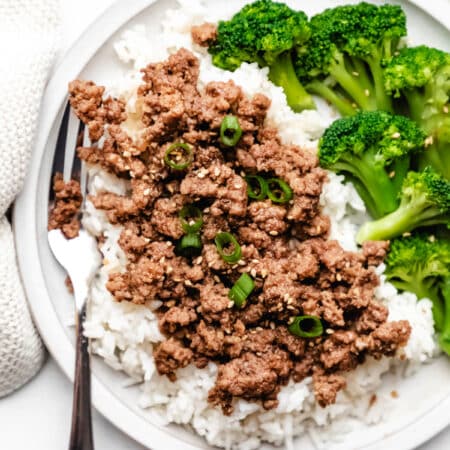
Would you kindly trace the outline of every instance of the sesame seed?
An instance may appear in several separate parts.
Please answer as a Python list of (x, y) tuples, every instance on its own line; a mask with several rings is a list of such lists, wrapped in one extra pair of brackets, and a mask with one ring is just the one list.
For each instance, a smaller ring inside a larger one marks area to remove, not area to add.
[(395, 176), (395, 171), (392, 171), (389, 173), (389, 177), (392, 178)]
[(267, 277), (268, 273), (269, 272), (265, 269), (264, 268), (261, 272), (261, 274), (262, 278), (263, 278)]
[(253, 275), (251, 276), (255, 278), (257, 274), (256, 271), (256, 269), (252, 268), (254, 269), (251, 269), (250, 274)]
[(365, 96), (369, 97), (370, 96), (370, 92), (367, 88), (364, 92)]
[(228, 306), (228, 308), (232, 308), (234, 306), (234, 302), (233, 301), (229, 301)]
[(123, 154), (123, 156), (127, 158), (131, 156), (131, 153), (128, 151), (124, 151)]
[(245, 260), (241, 259), (240, 259), (237, 264), (241, 266), (245, 266), (246, 264)]
[(252, 259), (252, 263), (257, 264), (259, 264), (259, 260), (257, 259)]
[(273, 230), (271, 230), (270, 232), (269, 230), (269, 235), (274, 236), (278, 236), (279, 233), (277, 231)]
[(351, 73), (355, 76), (359, 76), (359, 72), (355, 71), (354, 71)]
[(165, 261), (165, 257), (162, 257), (159, 262), (161, 264), (163, 264)]
[(149, 195), (150, 193), (150, 189), (148, 188), (144, 190), (143, 193), (145, 195)]
[(242, 186), (243, 185), (239, 183), (235, 183), (234, 186), (235, 189), (240, 189)]
[(130, 170), (130, 166), (129, 165), (125, 165), (124, 168), (126, 170)]
[(217, 166), (214, 170), (214, 174), (216, 177), (220, 175), (221, 172), (219, 168)]
[(166, 245), (170, 247), (171, 246), (173, 245), (171, 241), (166, 241)]
[(195, 260), (195, 264), (199, 264), (198, 265), (202, 263), (203, 259), (203, 258), (204, 257), (200, 256)]
[(219, 276), (215, 275), (214, 275), (213, 279), (218, 283), (220, 283), (220, 279)]
[(428, 238), (429, 241), (431, 242), (435, 242), (436, 239), (434, 235), (430, 235)]
[(411, 236), (411, 233), (409, 232), (405, 232), (401, 235), (404, 237), (408, 237)]
[(294, 317), (290, 317), (287, 322), (289, 325), (293, 323), (294, 321)]
[(189, 287), (193, 285), (191, 281), (189, 280), (185, 280), (184, 284)]
[(342, 279), (341, 273), (340, 275), (339, 272), (336, 276), (336, 280), (339, 281), (343, 280)]
[(131, 236), (133, 234), (131, 230), (130, 229), (126, 229), (128, 230), (125, 230), (125, 235), (127, 236)]
[(168, 274), (172, 273), (174, 269), (173, 268), (172, 266), (168, 266), (166, 270), (167, 275)]
[(142, 179), (146, 181), (149, 180), (149, 176), (148, 175), (144, 175), (143, 174)]
[(447, 114), (449, 111), (449, 109), (447, 105), (444, 105), (443, 108), (442, 107), (444, 113)]
[(210, 212), (210, 209), (208, 208), (206, 208), (202, 211), (207, 214)]
[(391, 135), (392, 139), (397, 139), (401, 137), (399, 136), (401, 136), (399, 132), (395, 132)]
[(334, 330), (330, 328), (327, 328), (326, 331), (326, 333), (330, 335), (334, 333)]
[(425, 140), (424, 142), (425, 146), (426, 147), (427, 147), (433, 144), (434, 141), (433, 136), (428, 136)]
[(276, 325), (272, 320), (269, 324), (270, 328), (273, 330), (275, 329)]
[(241, 177), (245, 177), (246, 175), (247, 174), (243, 171), (240, 172)]

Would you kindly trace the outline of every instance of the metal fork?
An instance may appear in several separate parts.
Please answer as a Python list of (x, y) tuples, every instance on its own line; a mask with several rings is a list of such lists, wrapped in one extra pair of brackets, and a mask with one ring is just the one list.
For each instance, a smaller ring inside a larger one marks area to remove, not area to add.
[[(70, 277), (73, 286), (75, 301), (76, 343), (76, 354), (73, 399), (71, 432), (68, 450), (94, 450), (93, 440), (91, 410), (91, 401), (89, 340), (83, 334), (88, 299), (91, 282), (96, 271), (100, 264), (100, 257), (95, 239), (81, 226), (79, 236), (70, 240), (66, 239), (60, 230), (53, 230), (48, 233), (48, 239), (50, 247), (55, 257), (64, 268)], [(84, 146), (91, 145), (86, 131), (68, 105), (67, 105), (59, 132), (52, 172), (52, 178), (58, 172), (62, 172), (65, 183), (72, 178), (80, 180), (81, 193), (83, 197), (81, 211), (85, 209), (87, 186), (87, 172), (84, 163), (80, 161), (76, 154), (77, 143), (81, 137)], [(52, 187), (50, 193), (50, 204), (53, 197)]]

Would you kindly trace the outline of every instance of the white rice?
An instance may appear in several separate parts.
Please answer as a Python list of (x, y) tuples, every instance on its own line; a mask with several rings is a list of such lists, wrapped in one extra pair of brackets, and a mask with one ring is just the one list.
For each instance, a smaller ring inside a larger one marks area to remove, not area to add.
[[(177, 382), (172, 382), (157, 374), (152, 355), (153, 345), (163, 340), (154, 311), (161, 303), (157, 301), (150, 301), (144, 306), (116, 302), (104, 286), (110, 272), (125, 270), (126, 258), (118, 243), (121, 228), (109, 223), (103, 213), (89, 204), (83, 220), (85, 226), (93, 235), (106, 237), (101, 249), (105, 260), (92, 287), (90, 316), (85, 326), (85, 332), (92, 340), (92, 350), (114, 369), (123, 371), (131, 377), (131, 381), (140, 382), (142, 389), (139, 404), (142, 408), (152, 408), (167, 422), (189, 425), (212, 445), (247, 450), (259, 448), (262, 440), (292, 448), (292, 440), (297, 435), (308, 433), (319, 448), (352, 428), (355, 420), (369, 424), (382, 420), (388, 398), (378, 396), (378, 401), (370, 407), (370, 400), (382, 384), (382, 376), (396, 368), (398, 376), (410, 373), (437, 353), (431, 310), (431, 302), (427, 300), (418, 301), (414, 295), (407, 293), (399, 294), (393, 286), (384, 280), (382, 265), (378, 268), (382, 281), (375, 294), (389, 309), (389, 320), (407, 319), (411, 323), (412, 333), (408, 344), (396, 358), (377, 361), (370, 359), (347, 376), (347, 388), (338, 395), (336, 403), (324, 409), (316, 405), (309, 378), (299, 383), (290, 383), (279, 393), (279, 407), (267, 412), (258, 404), (240, 400), (236, 401), (234, 413), (228, 417), (207, 402), (208, 391), (214, 384), (217, 368), (212, 362), (203, 370), (190, 366), (177, 372)], [(272, 104), (266, 121), (277, 127), (282, 141), (316, 149), (319, 136), (334, 117), (330, 111), (307, 111), (297, 115), (288, 108), (283, 92), (268, 80), (266, 70), (258, 68), (256, 64), (244, 64), (232, 74), (213, 67), (207, 53), (191, 43), (189, 32), (191, 25), (208, 20), (214, 21), (232, 14), (225, 1), (208, 10), (199, 0), (179, 0), (180, 9), (168, 13), (156, 47), (143, 26), (126, 31), (115, 47), (118, 57), (131, 66), (129, 73), (107, 86), (110, 93), (127, 97), (129, 111), (133, 111), (137, 87), (140, 83), (139, 69), (149, 63), (166, 59), (169, 53), (183, 46), (193, 51), (201, 60), (200, 89), (209, 81), (233, 79), (249, 96), (261, 91), (271, 98)], [(359, 225), (367, 218), (364, 205), (352, 186), (343, 182), (343, 177), (330, 173), (321, 200), (324, 212), (332, 221), (331, 238), (338, 240), (345, 249), (356, 251), (355, 235)], [(129, 187), (125, 182), (93, 166), (90, 170), (90, 193), (109, 191), (124, 195)]]

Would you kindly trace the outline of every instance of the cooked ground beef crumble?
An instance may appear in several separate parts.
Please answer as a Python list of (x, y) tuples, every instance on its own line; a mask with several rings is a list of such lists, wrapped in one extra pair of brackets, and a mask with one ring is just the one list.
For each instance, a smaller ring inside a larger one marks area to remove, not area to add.
[(79, 216), (82, 199), (81, 191), (79, 182), (75, 180), (64, 182), (63, 177), (61, 173), (57, 173), (53, 180), (54, 204), (49, 216), (48, 227), (49, 230), (60, 229), (67, 239), (71, 239), (78, 236), (80, 228)]
[[(158, 372), (175, 381), (177, 369), (192, 363), (202, 369), (212, 360), (219, 366), (216, 383), (209, 393), (209, 402), (220, 406), (225, 414), (233, 412), (233, 398), (261, 401), (265, 409), (276, 408), (278, 391), (291, 379), (297, 382), (312, 375), (315, 396), (321, 407), (333, 403), (339, 390), (345, 387), (344, 373), (353, 369), (370, 355), (377, 359), (392, 355), (407, 342), (412, 328), (407, 321), (387, 322), (388, 309), (374, 299), (374, 291), (379, 282), (374, 269), (385, 257), (388, 246), (385, 242), (367, 242), (359, 253), (344, 251), (336, 241), (328, 240), (329, 219), (320, 213), (319, 199), (326, 176), (314, 154), (297, 146), (282, 144), (275, 129), (268, 127), (264, 120), (271, 101), (261, 93), (249, 98), (232, 82), (209, 82), (203, 91), (198, 89), (199, 61), (189, 50), (181, 49), (166, 61), (143, 68), (143, 84), (139, 87), (135, 118), (141, 125), (140, 138), (133, 140), (121, 125), (127, 118), (123, 101), (116, 99), (103, 100), (104, 88), (78, 79), (70, 84), (71, 104), (80, 119), (88, 125), (94, 141), (105, 135), (103, 146), (78, 149), (79, 156), (88, 163), (101, 165), (105, 170), (130, 181), (130, 194), (125, 196), (104, 192), (91, 197), (93, 204), (105, 212), (110, 222), (123, 226), (119, 243), (129, 259), (125, 272), (110, 273), (107, 287), (117, 301), (128, 301), (143, 305), (153, 298), (163, 302), (158, 311), (161, 330), (168, 338), (153, 351)], [(293, 199), (286, 204), (249, 200), (244, 175), (253, 174), (282, 178), (293, 190)], [(177, 243), (184, 234), (178, 214), (184, 205), (196, 205), (203, 213), (201, 254), (187, 257), (177, 253)], [(288, 331), (288, 326), (297, 315), (313, 315), (322, 318), (325, 331), (321, 337), (307, 339), (295, 336)], [(170, 169), (164, 162), (165, 152), (173, 142), (188, 143), (193, 149), (193, 163), (183, 171)], [(231, 232), (241, 244), (242, 257), (235, 265), (224, 262), (213, 241), (218, 232)], [(243, 273), (250, 274), (256, 285), (243, 308), (237, 309), (228, 296), (230, 288)], [(221, 120), (229, 114), (237, 117), (243, 133), (236, 147), (224, 147), (219, 140)], [(195, 30), (198, 42), (210, 39), (214, 29)]]

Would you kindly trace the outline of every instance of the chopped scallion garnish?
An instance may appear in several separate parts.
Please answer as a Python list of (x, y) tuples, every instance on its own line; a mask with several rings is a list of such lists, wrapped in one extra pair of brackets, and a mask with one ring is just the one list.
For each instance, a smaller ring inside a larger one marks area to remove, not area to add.
[(275, 203), (286, 203), (290, 201), (293, 197), (293, 192), (289, 185), (281, 179), (277, 178), (273, 178), (268, 180), (267, 179), (268, 189), (267, 194), (270, 200)]
[(165, 154), (164, 159), (165, 164), (171, 168), (175, 170), (183, 170), (187, 168), (192, 162), (193, 158), (193, 153), (190, 145), (183, 143), (175, 143), (170, 145)]
[(183, 230), (186, 233), (194, 233), (200, 230), (203, 224), (202, 213), (200, 209), (192, 205), (185, 205), (181, 210), (179, 214), (180, 219)]
[(300, 337), (308, 338), (312, 338), (320, 336), (323, 334), (323, 326), (321, 321), (319, 317), (310, 315), (304, 315), (295, 317), (291, 325), (289, 325), (288, 330), (293, 334)]
[(197, 233), (189, 233), (182, 237), (180, 241), (178, 242), (177, 249), (180, 254), (187, 256), (198, 254), (202, 247), (202, 243), (200, 235)]
[(233, 286), (230, 290), (228, 296), (235, 304), (238, 308), (242, 308), (245, 304), (247, 298), (254, 289), (255, 285), (253, 280), (248, 274), (244, 273), (240, 277)]
[(236, 145), (241, 137), (242, 133), (242, 130), (239, 124), (238, 118), (235, 116), (229, 115), (224, 117), (221, 124), (220, 131), (220, 140), (225, 146), (232, 147)]
[(268, 189), (268, 185), (266, 181), (262, 176), (254, 175), (249, 175), (245, 177), (247, 184), (247, 193), (249, 198), (256, 200), (263, 200), (267, 197)]
[(232, 264), (236, 263), (240, 260), (242, 255), (241, 248), (235, 237), (231, 233), (227, 232), (223, 232), (217, 234), (215, 238), (215, 242), (218, 252), (224, 261)]

